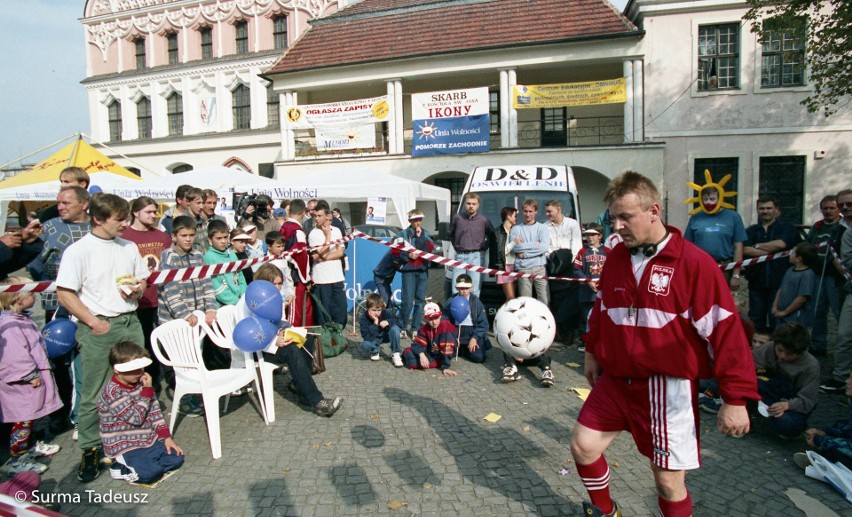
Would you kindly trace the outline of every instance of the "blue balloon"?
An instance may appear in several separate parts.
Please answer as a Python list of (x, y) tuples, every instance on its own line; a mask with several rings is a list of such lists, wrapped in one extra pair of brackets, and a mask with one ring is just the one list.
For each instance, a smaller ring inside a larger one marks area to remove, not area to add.
[(450, 303), (450, 312), (457, 325), (459, 324), (467, 318), (470, 314), (470, 305), (467, 298), (459, 295), (453, 298)]
[(245, 294), (245, 301), (248, 308), (254, 315), (266, 320), (282, 320), (283, 306), (281, 293), (277, 287), (269, 281), (261, 280), (255, 280), (249, 284)]
[(88, 189), (89, 194), (92, 195), (99, 192), (103, 192), (102, 188), (96, 185), (90, 185)]
[(277, 335), (278, 329), (272, 322), (253, 316), (236, 323), (233, 333), (233, 340), (237, 348), (246, 352), (256, 352), (266, 348)]
[(63, 318), (58, 318), (46, 324), (42, 331), (49, 359), (61, 356), (72, 350), (76, 345), (75, 333), (77, 329), (77, 325), (69, 319)]

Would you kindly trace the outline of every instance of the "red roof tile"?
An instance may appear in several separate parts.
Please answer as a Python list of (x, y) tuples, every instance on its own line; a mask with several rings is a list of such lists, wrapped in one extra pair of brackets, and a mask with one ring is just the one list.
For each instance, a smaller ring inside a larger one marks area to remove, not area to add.
[(637, 28), (605, 0), (452, 0), (448, 1), (424, 0), (365, 0), (329, 16), (313, 21), (310, 27), (301, 37), (265, 74), (270, 74), (430, 55), (554, 42), (619, 35), (640, 34)]

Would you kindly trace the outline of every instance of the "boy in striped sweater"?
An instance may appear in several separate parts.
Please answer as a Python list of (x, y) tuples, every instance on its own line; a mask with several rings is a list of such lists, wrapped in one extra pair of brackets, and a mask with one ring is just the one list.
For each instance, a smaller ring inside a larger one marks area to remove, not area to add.
[(112, 478), (131, 482), (150, 483), (157, 481), (167, 472), (180, 468), (184, 461), (183, 451), (172, 438), (153, 389), (151, 376), (143, 369), (152, 363), (145, 349), (131, 342), (119, 342), (111, 348), (108, 358), (114, 374), (104, 387), (97, 405), (100, 419), (99, 431), (106, 456), (115, 460), (109, 470)]

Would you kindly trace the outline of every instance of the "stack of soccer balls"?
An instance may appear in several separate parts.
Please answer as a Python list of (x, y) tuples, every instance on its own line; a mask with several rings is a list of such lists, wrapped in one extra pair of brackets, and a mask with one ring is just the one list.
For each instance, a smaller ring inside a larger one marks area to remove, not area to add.
[(520, 297), (508, 301), (498, 310), (494, 318), (493, 329), (498, 344), (503, 351), (512, 356), (519, 359), (528, 359), (538, 357), (547, 351), (553, 342), (556, 334), (556, 325), (554, 317), (548, 307), (536, 299), (529, 297)]

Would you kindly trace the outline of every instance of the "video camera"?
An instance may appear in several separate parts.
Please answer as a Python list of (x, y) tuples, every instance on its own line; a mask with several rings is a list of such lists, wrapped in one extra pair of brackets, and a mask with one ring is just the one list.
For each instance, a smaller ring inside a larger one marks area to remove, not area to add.
[[(258, 219), (268, 219), (270, 214), (270, 209), (273, 204), (272, 200), (269, 196), (262, 194), (234, 193), (233, 198), (233, 203), (235, 214), (238, 220), (241, 218), (247, 218), (251, 217), (256, 223)], [(249, 206), (254, 207), (253, 213), (249, 214), (245, 211)]]

